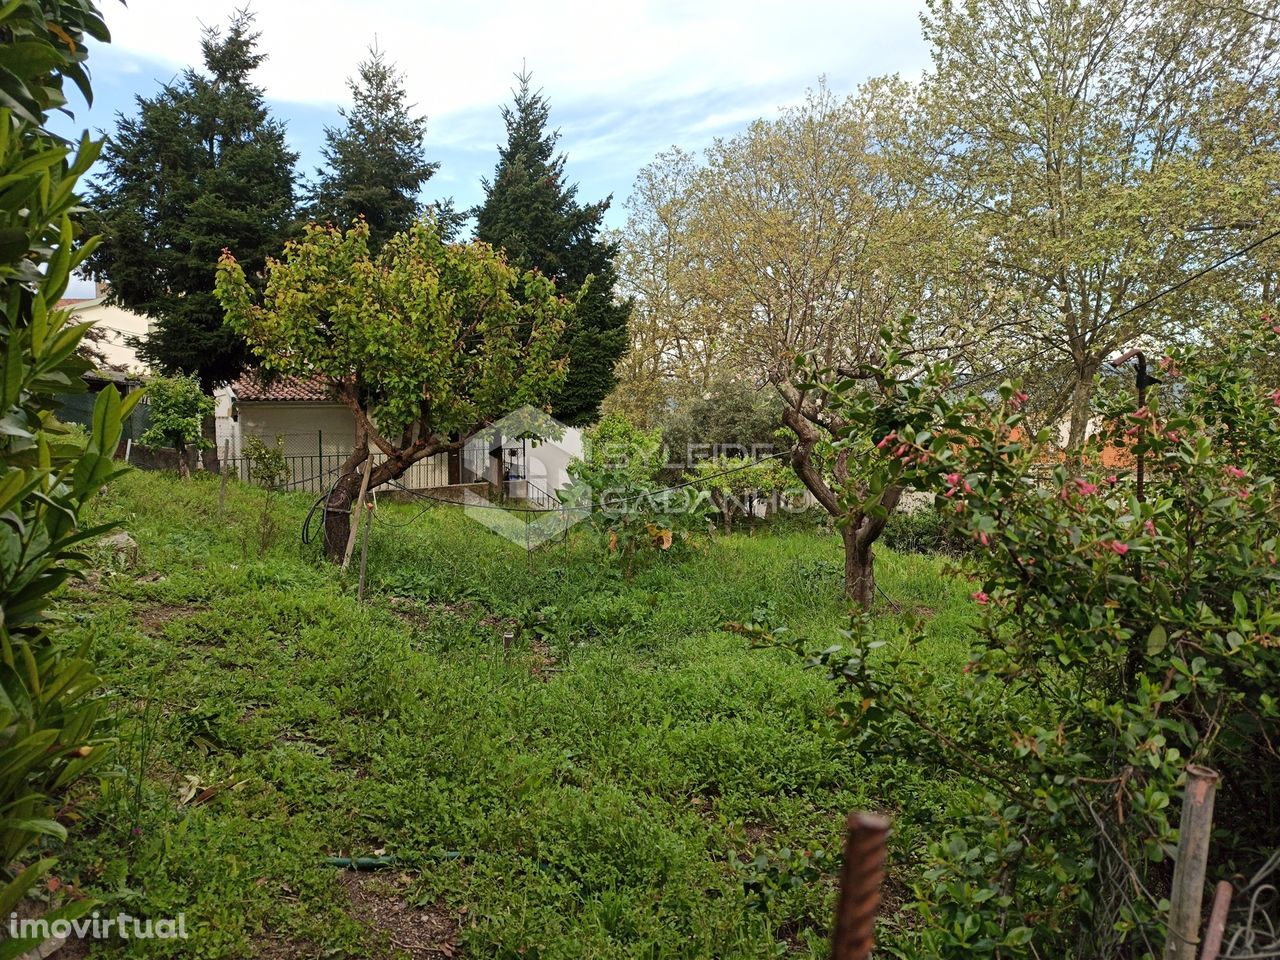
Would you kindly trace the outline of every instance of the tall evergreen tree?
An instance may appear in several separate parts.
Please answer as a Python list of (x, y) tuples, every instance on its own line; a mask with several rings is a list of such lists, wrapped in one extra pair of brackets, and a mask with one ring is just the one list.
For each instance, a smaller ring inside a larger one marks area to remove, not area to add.
[(223, 324), (223, 312), (213, 294), (214, 271), (222, 249), (231, 249), (252, 276), (262, 271), (266, 256), (279, 253), (294, 217), (294, 154), (286, 147), (284, 126), (268, 116), (262, 89), (250, 82), (250, 74), (266, 58), (258, 49), (251, 13), (235, 14), (225, 34), (217, 28), (206, 28), (202, 43), (204, 72), (188, 67), (177, 83), (164, 86), (154, 98), (136, 97), (137, 116), (118, 115), (118, 125), (102, 156), (104, 172), (90, 194), (89, 205), (104, 241), (89, 261), (90, 270), (109, 281), (113, 300), (154, 318), (156, 326), (141, 345), (141, 356), (165, 372), (197, 375), (206, 390), (235, 378), (250, 360), (243, 339)]
[[(318, 181), (313, 188), (310, 215), (318, 221), (328, 221), (343, 229), (361, 215), (369, 223), (370, 247), (376, 252), (393, 234), (405, 230), (424, 209), (419, 193), (440, 164), (426, 161), (424, 146), (428, 118), (414, 115), (400, 73), (375, 46), (370, 48), (369, 57), (358, 66), (358, 75), (347, 80), (353, 101), (350, 109), (340, 109), (341, 127), (325, 127), (324, 168), (317, 170)], [(445, 221), (453, 216), (448, 203), (439, 211)]]
[(612, 198), (584, 206), (577, 201), (577, 185), (564, 183), (565, 154), (555, 152), (560, 132), (548, 129), (549, 104), (540, 92), (531, 89), (529, 73), (520, 73), (513, 104), (501, 110), (507, 130), (507, 143), (501, 147), (493, 179), (482, 181), (487, 198), (475, 212), (477, 238), (506, 250), (508, 259), (523, 269), (535, 268), (552, 278), (563, 293), (573, 297), (589, 276), (593, 279), (563, 338), (570, 362), (567, 380), (552, 402), (553, 415), (570, 424), (590, 423), (597, 418), (601, 402), (615, 384), (614, 367), (626, 348), (631, 302), (620, 300), (615, 291), (617, 244), (602, 236), (602, 220)]

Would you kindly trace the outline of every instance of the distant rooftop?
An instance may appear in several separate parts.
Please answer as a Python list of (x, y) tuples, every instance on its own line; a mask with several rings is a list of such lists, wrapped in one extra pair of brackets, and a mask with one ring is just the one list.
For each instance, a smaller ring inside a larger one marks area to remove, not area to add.
[(238, 402), (324, 402), (334, 399), (327, 381), (319, 377), (307, 378), (291, 376), (278, 376), (265, 383), (256, 371), (242, 375), (231, 387)]

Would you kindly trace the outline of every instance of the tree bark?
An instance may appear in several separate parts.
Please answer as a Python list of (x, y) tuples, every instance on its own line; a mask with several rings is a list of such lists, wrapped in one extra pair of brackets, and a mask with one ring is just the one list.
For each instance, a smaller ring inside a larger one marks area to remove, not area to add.
[(189, 455), (186, 444), (180, 439), (175, 446), (178, 462), (178, 472), (181, 479), (190, 479), (190, 472)]
[(868, 610), (873, 604), (875, 593), (873, 544), (883, 531), (889, 515), (896, 509), (903, 491), (901, 487), (891, 486), (882, 493), (880, 501), (886, 512), (884, 519), (841, 508), (839, 495), (825, 482), (820, 471), (813, 462), (813, 452), (821, 435), (816, 427), (794, 408), (784, 410), (784, 423), (796, 433), (798, 441), (792, 452), (792, 464), (798, 476), (831, 517), (846, 521), (840, 528), (845, 554), (844, 592), (852, 600)]
[(350, 533), (351, 507), (357, 496), (362, 478), (361, 472), (348, 472), (343, 474), (334, 486), (325, 504), (324, 525), (324, 552), (327, 559), (334, 563), (341, 564)]
[(846, 596), (865, 609), (869, 609), (873, 605), (875, 594), (874, 563), (874, 552), (871, 542), (865, 542), (859, 535), (859, 530), (851, 524), (840, 529), (845, 552), (844, 588)]
[(1069, 430), (1066, 446), (1069, 466), (1072, 472), (1078, 472), (1081, 464), (1081, 452), (1087, 436), (1092, 399), (1094, 391), (1094, 379), (1100, 367), (1100, 361), (1092, 357), (1086, 357), (1076, 369), (1076, 380), (1071, 395)]

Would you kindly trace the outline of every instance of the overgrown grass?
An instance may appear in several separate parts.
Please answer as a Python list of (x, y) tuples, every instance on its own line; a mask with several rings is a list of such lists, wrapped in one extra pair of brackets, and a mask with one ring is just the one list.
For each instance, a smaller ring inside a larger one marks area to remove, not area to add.
[[(806, 527), (717, 538), (679, 558), (659, 557), (622, 582), (587, 531), (529, 555), (448, 507), (382, 504), (372, 531), (366, 604), (356, 602), (354, 584), (297, 542), (308, 496), (277, 497), (281, 537), (258, 557), (261, 491), (232, 484), (221, 512), (216, 481), (134, 473), (115, 485), (95, 508), (99, 519), (119, 519), (140, 544), (136, 562), (99, 551), (87, 585), (67, 591), (61, 606), (73, 623), (71, 641), (89, 640), (118, 704), (121, 773), (77, 797), (63, 815), (78, 822), (62, 855), (61, 882), (136, 916), (159, 918), (186, 912), (189, 941), (131, 941), (131, 954), (207, 956), (397, 956), (405, 936), (366, 908), (371, 898), (422, 923), (415, 956), (552, 957), (826, 957), (831, 883), (791, 886), (775, 874), (766, 910), (744, 895), (744, 883), (762, 877), (752, 858), (782, 850), (837, 850), (844, 814), (855, 807), (888, 810), (897, 816), (891, 899), (910, 875), (910, 850), (945, 818), (948, 787), (910, 761), (866, 763), (823, 731), (833, 686), (783, 651), (753, 650), (719, 625), (761, 610), (826, 646), (844, 620), (838, 538)], [(884, 552), (877, 562), (883, 590), (902, 608), (930, 618), (937, 658), (961, 666), (966, 590), (944, 574), (942, 560)], [(352, 898), (350, 878), (324, 863), (326, 856), (394, 856), (396, 860)], [(888, 631), (898, 616), (886, 602), (880, 613)]]

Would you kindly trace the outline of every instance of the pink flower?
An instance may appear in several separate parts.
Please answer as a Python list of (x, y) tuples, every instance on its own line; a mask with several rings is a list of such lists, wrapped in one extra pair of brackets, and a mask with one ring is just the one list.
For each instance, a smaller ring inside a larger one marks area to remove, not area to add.
[(1023, 391), (1017, 391), (1011, 398), (1010, 405), (1015, 410), (1019, 410), (1026, 402), (1029, 398), (1029, 395)]
[(876, 446), (876, 448), (882, 450), (892, 443), (893, 443), (896, 438), (896, 432), (889, 432)]
[(979, 590), (971, 594), (971, 598), (980, 605), (986, 605), (989, 601), (989, 596), (983, 591)]
[(1273, 403), (1274, 404), (1280, 406), (1280, 389), (1276, 389), (1278, 390), (1273, 391), (1269, 396)]
[(1144, 528), (1148, 534), (1153, 536), (1156, 535), (1156, 528), (1153, 520), (1147, 519), (1144, 524)]
[(1245, 488), (1241, 488), (1238, 492), (1238, 497), (1241, 499), (1247, 499), (1250, 495), (1249, 489)]
[(1112, 475), (1106, 478), (1106, 483), (1110, 486), (1114, 486), (1118, 484), (1118, 476)]
[(1231, 476), (1237, 479), (1243, 479), (1245, 476), (1245, 472), (1241, 469), (1235, 466), (1228, 466), (1225, 471)]
[(1079, 493), (1084, 496), (1090, 496), (1096, 493), (1098, 489), (1096, 485), (1077, 478), (1076, 483)]
[(951, 473), (945, 476), (946, 482), (953, 488), (958, 486), (962, 479), (960, 473)]
[(977, 538), (983, 546), (989, 546), (990, 541), (988, 535), (984, 532), (978, 532)]
[(1273, 333), (1280, 335), (1280, 325), (1273, 325), (1271, 329)]
[(1123, 556), (1129, 551), (1129, 547), (1124, 541), (1114, 540), (1107, 546), (1110, 550), (1119, 555)]

